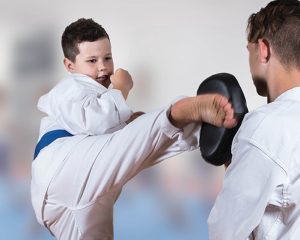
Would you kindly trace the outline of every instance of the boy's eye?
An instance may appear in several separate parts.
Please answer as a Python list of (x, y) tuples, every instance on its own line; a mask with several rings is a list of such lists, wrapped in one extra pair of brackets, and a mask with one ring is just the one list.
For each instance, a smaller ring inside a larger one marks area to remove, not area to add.
[(96, 63), (98, 61), (95, 59), (91, 59), (87, 61), (91, 63)]
[(112, 59), (111, 55), (110, 57), (106, 57), (105, 60), (111, 60)]

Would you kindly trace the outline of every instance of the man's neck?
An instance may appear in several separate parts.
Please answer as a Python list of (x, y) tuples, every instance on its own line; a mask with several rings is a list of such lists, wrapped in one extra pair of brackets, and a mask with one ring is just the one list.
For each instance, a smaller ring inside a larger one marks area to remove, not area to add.
[(277, 69), (271, 73), (270, 76), (268, 83), (269, 94), (268, 98), (268, 102), (272, 102), (279, 96), (290, 89), (297, 87), (300, 87), (300, 69), (294, 68), (287, 69), (281, 66), (276, 68)]

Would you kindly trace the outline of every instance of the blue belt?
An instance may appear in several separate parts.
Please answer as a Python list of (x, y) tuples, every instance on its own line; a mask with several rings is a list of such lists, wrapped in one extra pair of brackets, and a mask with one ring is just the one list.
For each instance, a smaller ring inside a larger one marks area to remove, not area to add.
[(59, 138), (73, 136), (72, 134), (64, 130), (54, 130), (49, 132), (48, 132), (43, 135), (37, 144), (36, 149), (35, 147), (34, 158), (35, 159), (39, 153), (42, 149), (50, 144), (54, 141)]

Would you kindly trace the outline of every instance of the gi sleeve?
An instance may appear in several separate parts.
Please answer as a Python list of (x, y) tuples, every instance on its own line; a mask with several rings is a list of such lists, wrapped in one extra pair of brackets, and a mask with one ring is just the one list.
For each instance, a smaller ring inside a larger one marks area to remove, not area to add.
[(272, 193), (276, 188), (280, 186), (285, 176), (283, 169), (272, 160), (272, 156), (253, 141), (249, 139), (239, 139), (236, 144), (233, 150), (233, 159), (225, 174), (223, 185), (222, 189), (218, 196), (209, 216), (208, 222), (209, 232), (209, 239), (214, 240), (220, 239), (225, 240), (239, 239), (243, 240), (248, 238), (251, 233), (260, 222)]
[(75, 135), (80, 134), (96, 135), (110, 133), (120, 129), (126, 125), (125, 121), (128, 120), (132, 113), (125, 101), (120, 91), (115, 89), (111, 89), (103, 93), (92, 92), (92, 91), (71, 94), (71, 98), (66, 95), (50, 94), (41, 99), (39, 103), (39, 109), (46, 113), (49, 117), (54, 119), (60, 127)]

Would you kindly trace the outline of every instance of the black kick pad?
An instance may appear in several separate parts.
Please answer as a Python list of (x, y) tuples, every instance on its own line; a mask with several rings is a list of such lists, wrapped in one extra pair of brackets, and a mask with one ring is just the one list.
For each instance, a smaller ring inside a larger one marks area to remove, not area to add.
[(203, 123), (200, 133), (200, 151), (204, 160), (214, 165), (218, 166), (222, 165), (231, 160), (231, 146), (234, 136), (238, 130), (240, 126), (244, 116), (248, 111), (245, 97), (239, 84), (236, 78), (232, 74), (226, 73), (220, 73), (211, 76), (204, 80), (200, 85), (197, 91), (197, 95), (203, 94), (216, 93), (220, 94), (228, 98), (232, 105), (234, 109), (234, 115), (238, 122), (236, 127), (229, 129), (220, 127), (216, 127), (212, 125), (207, 123)]

